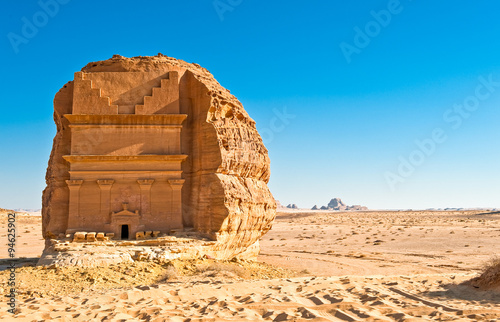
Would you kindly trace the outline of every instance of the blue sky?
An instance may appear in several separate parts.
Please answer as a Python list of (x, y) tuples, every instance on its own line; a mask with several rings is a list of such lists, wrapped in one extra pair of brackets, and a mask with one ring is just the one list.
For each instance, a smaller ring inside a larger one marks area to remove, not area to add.
[[(271, 191), (284, 204), (295, 203), (302, 207), (327, 204), (332, 197), (339, 197), (349, 204), (360, 204), (375, 208), (500, 207), (500, 151), (499, 147), (500, 87), (494, 81), (500, 81), (499, 3), (494, 1), (446, 3), (427, 0), (377, 1), (298, 1), (276, 2), (255, 0), (179, 1), (124, 1), (60, 0), (55, 8), (53, 0), (34, 1), (5, 1), (1, 16), (1, 57), (4, 64), (1, 81), (3, 102), (0, 126), (0, 208), (40, 208), (45, 173), (55, 129), (52, 119), (52, 101), (56, 92), (88, 62), (109, 59), (114, 53), (129, 57), (161, 53), (201, 65), (211, 71), (219, 82), (237, 96), (257, 123), (270, 154), (272, 164)], [(442, 134), (437, 141), (432, 137), (435, 130)], [(36, 31), (25, 26), (26, 22), (35, 24)]]

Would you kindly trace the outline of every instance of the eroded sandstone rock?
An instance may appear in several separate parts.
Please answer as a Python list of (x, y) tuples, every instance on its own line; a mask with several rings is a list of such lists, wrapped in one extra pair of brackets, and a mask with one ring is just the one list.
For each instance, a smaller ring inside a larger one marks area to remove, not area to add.
[(47, 187), (43, 194), (43, 236), (48, 240), (60, 235), (76, 233), (73, 238), (78, 241), (82, 239), (81, 232), (101, 232), (111, 239), (133, 239), (136, 235), (157, 237), (189, 229), (216, 242), (210, 249), (218, 259), (227, 259), (242, 254), (255, 254), (258, 249), (258, 240), (270, 229), (276, 214), (276, 203), (267, 185), (270, 174), (270, 164), (267, 151), (253, 121), (238, 100), (219, 84), (207, 70), (195, 64), (191, 64), (159, 54), (158, 56), (126, 58), (116, 55), (109, 60), (90, 63), (57, 93), (54, 100), (54, 118), (57, 128), (46, 176)]

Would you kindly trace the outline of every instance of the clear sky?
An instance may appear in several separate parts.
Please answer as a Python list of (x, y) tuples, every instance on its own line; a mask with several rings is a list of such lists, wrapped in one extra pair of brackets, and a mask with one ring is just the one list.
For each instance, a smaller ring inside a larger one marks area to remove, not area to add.
[(500, 207), (500, 40), (500, 1), (442, 2), (428, 0), (300, 1), (227, 0), (139, 1), (50, 0), (32, 1), (3, 1), (0, 48), (3, 65), (1, 88), (3, 100), (0, 122), (0, 208), (40, 208), (47, 163), (55, 131), (52, 102), (55, 93), (88, 62), (109, 59), (114, 53), (128, 57), (161, 53), (190, 62), (196, 62), (209, 70), (221, 84), (235, 94), (255, 120), (270, 154), (272, 173), (270, 187), (275, 197), (284, 204), (295, 203), (300, 207), (324, 206), (332, 197), (340, 197), (348, 204), (360, 204), (375, 208)]

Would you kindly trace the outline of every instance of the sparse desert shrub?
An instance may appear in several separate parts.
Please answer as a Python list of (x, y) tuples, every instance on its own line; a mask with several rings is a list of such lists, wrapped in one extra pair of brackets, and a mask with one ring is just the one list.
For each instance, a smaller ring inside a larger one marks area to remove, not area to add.
[(304, 270), (300, 271), (300, 274), (305, 275), (310, 275), (311, 274), (309, 270), (307, 269), (302, 269)]
[(157, 281), (160, 282), (167, 282), (177, 277), (177, 271), (174, 266), (168, 266), (160, 275)]
[(471, 285), (478, 287), (487, 289), (492, 288), (500, 287), (500, 257), (495, 257), (490, 260), (484, 265), (483, 270), (480, 276), (476, 278), (471, 281)]
[(235, 275), (241, 278), (249, 278), (249, 272), (243, 267), (239, 266), (236, 264), (216, 262), (211, 263), (198, 265), (196, 267), (196, 273), (200, 274), (205, 273), (211, 272), (216, 273), (230, 273)]

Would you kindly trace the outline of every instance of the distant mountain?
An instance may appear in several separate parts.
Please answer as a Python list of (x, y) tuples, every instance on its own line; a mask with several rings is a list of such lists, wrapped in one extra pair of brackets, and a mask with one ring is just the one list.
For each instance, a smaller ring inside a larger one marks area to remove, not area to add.
[(434, 211), (479, 211), (496, 212), (500, 211), (500, 209), (498, 208), (429, 208), (425, 210)]
[(24, 213), (37, 213), (41, 212), (41, 209), (14, 209), (14, 211)]
[(22, 214), (37, 215), (41, 215), (41, 209), (8, 209), (0, 208), (0, 214), (4, 214), (13, 213)]
[[(353, 205), (351, 206), (347, 205), (339, 198), (335, 198), (331, 199), (327, 206), (323, 206), (320, 208), (321, 210), (338, 211), (359, 211), (368, 210), (368, 208), (364, 206), (357, 205)], [(312, 210), (316, 210), (318, 209), (316, 205), (312, 208)]]
[(294, 210), (299, 209), (297, 205), (295, 204), (289, 204), (286, 206), (281, 204), (279, 200), (276, 200), (277, 206), (277, 210), (296, 209)]
[(277, 209), (282, 209), (287, 208), (285, 206), (281, 204), (279, 200), (276, 200), (277, 205)]

